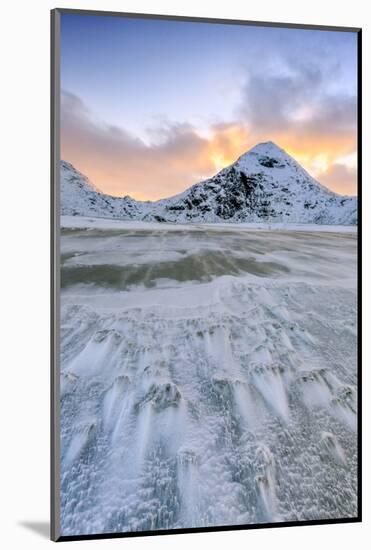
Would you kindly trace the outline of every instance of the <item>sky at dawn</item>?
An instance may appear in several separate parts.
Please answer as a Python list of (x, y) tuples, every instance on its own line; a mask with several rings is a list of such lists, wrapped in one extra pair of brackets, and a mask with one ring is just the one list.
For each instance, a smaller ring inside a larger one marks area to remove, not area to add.
[(273, 141), (293, 156), (321, 183), (342, 194), (356, 194), (357, 104), (357, 33), (274, 28), (239, 25), (141, 19), (88, 15), (62, 14), (61, 22), (61, 158), (70, 162), (104, 192), (116, 196), (129, 195), (138, 200), (154, 200), (174, 195), (222, 169), (260, 141)]

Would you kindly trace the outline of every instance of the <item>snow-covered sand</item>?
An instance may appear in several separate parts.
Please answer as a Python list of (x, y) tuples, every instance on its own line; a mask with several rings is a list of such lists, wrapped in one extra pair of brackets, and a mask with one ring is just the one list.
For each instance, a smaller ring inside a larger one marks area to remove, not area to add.
[(165, 223), (140, 221), (122, 220), (111, 218), (85, 217), (77, 216), (65, 215), (61, 217), (61, 227), (67, 229), (92, 229), (96, 228), (103, 229), (141, 229), (165, 229), (169, 232), (171, 229), (178, 230), (181, 228), (188, 231), (199, 230), (205, 228), (213, 228), (216, 232), (218, 229), (225, 231), (229, 229), (234, 232), (239, 228), (241, 229), (278, 231), (334, 232), (337, 233), (357, 233), (357, 225), (325, 225), (302, 223), (273, 223), (257, 222), (255, 223), (241, 222), (237, 224), (220, 222), (212, 224), (202, 223), (189, 223), (185, 224), (173, 223)]
[(259, 224), (177, 225), (67, 217), (62, 217), (61, 256), (62, 260), (61, 329), (62, 535), (349, 517), (356, 516), (357, 469), (356, 420), (356, 234), (354, 228), (287, 225), (273, 228)]

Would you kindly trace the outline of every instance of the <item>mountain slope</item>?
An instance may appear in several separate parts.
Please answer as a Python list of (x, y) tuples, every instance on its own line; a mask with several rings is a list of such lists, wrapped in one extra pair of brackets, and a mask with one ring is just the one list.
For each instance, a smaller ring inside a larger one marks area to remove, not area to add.
[(129, 197), (118, 198), (104, 194), (89, 181), (88, 178), (75, 169), (72, 164), (62, 160), (60, 168), (60, 193), (61, 215), (68, 215), (93, 216), (101, 217), (129, 219), (134, 219), (140, 215), (140, 209), (137, 202)]
[(62, 214), (92, 215), (100, 217), (112, 217), (128, 219), (178, 222), (234, 222), (280, 222), (334, 224), (357, 224), (357, 198), (338, 195), (321, 185), (313, 178), (287, 153), (272, 142), (259, 144), (243, 155), (234, 163), (209, 179), (194, 185), (179, 195), (154, 202), (138, 202), (129, 197), (117, 198), (105, 195), (93, 187), (88, 180), (68, 163), (62, 161), (61, 172), (61, 194)]

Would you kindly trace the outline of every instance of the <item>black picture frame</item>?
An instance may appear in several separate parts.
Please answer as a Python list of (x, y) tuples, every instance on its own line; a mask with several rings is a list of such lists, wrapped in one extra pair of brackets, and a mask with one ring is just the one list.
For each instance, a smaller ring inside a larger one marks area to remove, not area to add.
[[(51, 486), (50, 511), (51, 539), (56, 542), (65, 541), (117, 538), (135, 537), (207, 532), (230, 531), (298, 526), (354, 523), (362, 521), (362, 345), (362, 32), (362, 28), (304, 24), (284, 23), (182, 16), (164, 15), (57, 8), (51, 11), (51, 141), (51, 212), (50, 231), (51, 277), (50, 281), (51, 293), (51, 369), (50, 373), (51, 381), (51, 454), (50, 458)], [(59, 512), (59, 502), (60, 490), (59, 475), (60, 471), (59, 388), (60, 367), (59, 362), (59, 320), (60, 276), (59, 243), (60, 234), (59, 219), (59, 205), (60, 119), (60, 19), (63, 14), (93, 15), (125, 18), (196, 22), (251, 26), (350, 32), (357, 34), (357, 177), (358, 203), (357, 276), (357, 301), (358, 305), (357, 324), (358, 333), (357, 337), (358, 411), (357, 417), (358, 475), (357, 507), (358, 513), (356, 517), (318, 520), (294, 521), (240, 525), (226, 525), (207, 527), (145, 531), (104, 533), (70, 536), (60, 535)]]

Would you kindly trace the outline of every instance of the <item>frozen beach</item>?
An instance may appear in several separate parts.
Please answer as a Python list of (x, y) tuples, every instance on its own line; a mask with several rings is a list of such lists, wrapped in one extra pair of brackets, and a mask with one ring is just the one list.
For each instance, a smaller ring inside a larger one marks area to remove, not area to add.
[(357, 238), (356, 227), (246, 224), (188, 225), (133, 222), (66, 216), (61, 219), (61, 529), (63, 535), (353, 517), (357, 514), (357, 462), (356, 421), (357, 353), (356, 271)]

